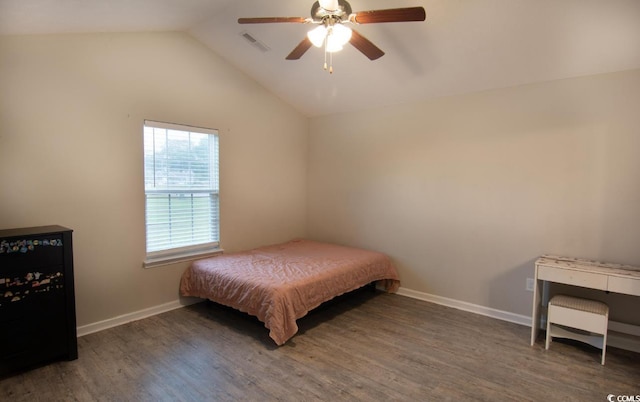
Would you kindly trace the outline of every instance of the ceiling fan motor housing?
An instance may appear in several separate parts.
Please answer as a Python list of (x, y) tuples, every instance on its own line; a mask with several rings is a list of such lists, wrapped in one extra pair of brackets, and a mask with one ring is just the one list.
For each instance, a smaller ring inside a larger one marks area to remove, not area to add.
[(338, 0), (338, 10), (327, 10), (321, 7), (319, 1), (316, 1), (313, 5), (311, 9), (311, 16), (314, 21), (318, 22), (322, 22), (327, 19), (331, 18), (342, 21), (347, 20), (352, 11), (350, 4), (344, 0)]

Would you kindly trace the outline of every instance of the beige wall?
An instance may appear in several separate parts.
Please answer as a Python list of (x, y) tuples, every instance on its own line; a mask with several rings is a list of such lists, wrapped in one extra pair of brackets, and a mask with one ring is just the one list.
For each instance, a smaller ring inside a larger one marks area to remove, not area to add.
[(177, 300), (179, 279), (186, 263), (144, 270), (141, 266), (144, 255), (144, 212), (142, 132), (143, 119), (150, 119), (220, 129), (221, 233), (222, 247), (231, 251), (304, 236), (306, 232), (306, 171), (308, 120), (184, 33), (114, 34), (7, 37), (0, 38), (0, 228), (61, 224), (74, 229), (77, 318), (80, 326)]
[[(308, 209), (309, 234), (316, 238), (388, 252), (399, 269), (404, 288), (530, 316), (532, 293), (525, 291), (525, 278), (533, 276), (533, 262), (539, 255), (548, 253), (640, 265), (640, 70), (544, 83), (374, 110), (312, 119), (309, 138)], [(595, 296), (622, 306), (611, 311), (614, 319), (624, 318), (640, 324), (639, 300), (600, 293)]]

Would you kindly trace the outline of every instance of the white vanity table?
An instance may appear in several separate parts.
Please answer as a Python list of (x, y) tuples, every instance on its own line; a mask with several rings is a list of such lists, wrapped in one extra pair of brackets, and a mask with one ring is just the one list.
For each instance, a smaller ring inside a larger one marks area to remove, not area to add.
[(533, 346), (538, 336), (541, 324), (542, 304), (547, 302), (543, 299), (543, 288), (545, 282), (552, 282), (636, 296), (640, 296), (640, 267), (619, 264), (603, 263), (594, 261), (564, 257), (544, 255), (535, 262), (535, 274), (533, 304), (531, 338), (531, 345)]

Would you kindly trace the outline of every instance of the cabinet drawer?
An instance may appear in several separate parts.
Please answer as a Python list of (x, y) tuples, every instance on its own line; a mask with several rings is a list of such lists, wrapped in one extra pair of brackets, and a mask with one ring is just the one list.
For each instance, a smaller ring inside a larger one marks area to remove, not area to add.
[(543, 266), (538, 266), (538, 279), (584, 287), (603, 290), (607, 290), (607, 276), (599, 274), (578, 271), (559, 268)]
[(8, 272), (26, 272), (44, 267), (63, 264), (64, 256), (63, 241), (62, 234), (52, 234), (48, 236), (39, 236), (19, 237), (0, 240), (0, 276), (4, 275)]
[(39, 317), (37, 318), (58, 317), (65, 320), (66, 315), (65, 311), (66, 305), (66, 296), (63, 288), (59, 289), (47, 291), (39, 293), (31, 293), (21, 298), (20, 300), (11, 302), (0, 293), (0, 328), (4, 328), (7, 322), (28, 318)]
[[(52, 329), (49, 327), (25, 320), (20, 321), (4, 323), (3, 333), (0, 337), (3, 346), (0, 350), (0, 359), (4, 360), (19, 354), (42, 354), (52, 347), (60, 349), (60, 345), (64, 345), (64, 327), (62, 331), (58, 328)], [(55, 354), (62, 354), (58, 349)]]
[(43, 363), (49, 360), (69, 357), (71, 352), (66, 338), (67, 334), (64, 321), (51, 319), (52, 317), (41, 319), (28, 319), (5, 323), (0, 339), (2, 346), (0, 350), (0, 376), (16, 370)]
[(608, 290), (613, 292), (625, 294), (632, 295), (640, 296), (640, 279), (636, 279), (624, 278), (614, 276), (610, 276), (609, 281)]
[(65, 275), (63, 274), (64, 266), (53, 266), (25, 273), (5, 272), (0, 273), (0, 324), (6, 319), (46, 311), (60, 304), (64, 306), (66, 299)]

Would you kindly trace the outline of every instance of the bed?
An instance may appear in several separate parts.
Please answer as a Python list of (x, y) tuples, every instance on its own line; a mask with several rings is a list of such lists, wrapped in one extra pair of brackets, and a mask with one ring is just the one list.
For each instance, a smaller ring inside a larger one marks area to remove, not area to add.
[(203, 298), (231, 307), (257, 317), (269, 331), (269, 335), (277, 345), (282, 345), (298, 332), (296, 321), (324, 302), (373, 282), (390, 292), (395, 292), (400, 284), (397, 271), (385, 254), (372, 251), (307, 240), (294, 240), (285, 243), (261, 247), (248, 251), (220, 255), (193, 262), (182, 275), (180, 286), (180, 295)]

